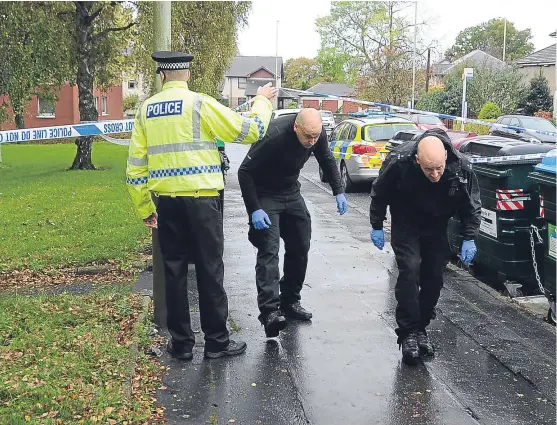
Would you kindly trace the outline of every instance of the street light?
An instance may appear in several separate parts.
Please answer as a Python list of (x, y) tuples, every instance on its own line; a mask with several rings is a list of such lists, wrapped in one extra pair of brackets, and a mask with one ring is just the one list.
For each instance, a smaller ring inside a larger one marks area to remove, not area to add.
[[(555, 67), (555, 72), (554, 70), (555, 78), (555, 87), (553, 103), (553, 117), (557, 119), (557, 44), (556, 42), (556, 46)], [(557, 38), (557, 31), (553, 32), (553, 33), (549, 34), (550, 37)]]

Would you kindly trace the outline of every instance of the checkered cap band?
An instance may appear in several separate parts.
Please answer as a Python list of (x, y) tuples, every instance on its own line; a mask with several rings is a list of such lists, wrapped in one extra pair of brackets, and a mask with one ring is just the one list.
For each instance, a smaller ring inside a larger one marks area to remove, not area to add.
[(157, 64), (160, 69), (163, 70), (174, 70), (185, 69), (189, 69), (190, 63), (191, 62), (182, 62), (166, 63), (158, 62)]

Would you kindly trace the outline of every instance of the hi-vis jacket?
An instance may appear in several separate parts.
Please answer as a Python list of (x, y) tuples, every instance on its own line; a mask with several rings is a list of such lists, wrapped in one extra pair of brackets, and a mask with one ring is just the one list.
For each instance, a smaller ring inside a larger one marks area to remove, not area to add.
[(131, 197), (139, 215), (143, 220), (156, 211), (150, 192), (160, 195), (181, 196), (216, 196), (224, 187), (220, 156), (217, 148), (216, 139), (234, 143), (251, 144), (262, 138), (265, 134), (272, 111), (272, 104), (265, 96), (257, 96), (251, 107), (251, 118), (243, 117), (210, 97), (205, 95), (190, 91), (186, 82), (172, 81), (165, 84), (161, 92), (146, 100), (136, 115), (130, 143), (126, 174), (126, 181)]

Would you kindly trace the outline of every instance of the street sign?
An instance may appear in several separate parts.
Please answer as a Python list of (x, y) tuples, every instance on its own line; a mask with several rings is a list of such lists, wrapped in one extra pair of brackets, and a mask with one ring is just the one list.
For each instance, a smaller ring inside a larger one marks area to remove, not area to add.
[(473, 73), (474, 69), (472, 68), (464, 68), (463, 75), (463, 77), (462, 78), (468, 81), (469, 79), (470, 81), (473, 77)]

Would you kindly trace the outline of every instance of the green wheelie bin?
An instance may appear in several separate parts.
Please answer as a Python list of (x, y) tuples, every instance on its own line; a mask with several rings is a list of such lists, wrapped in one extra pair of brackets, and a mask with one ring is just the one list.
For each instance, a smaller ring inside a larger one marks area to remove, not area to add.
[[(478, 251), (474, 261), (475, 270), (481, 269), (495, 276), (500, 284), (504, 284), (511, 296), (539, 293), (539, 288), (535, 276), (530, 236), (532, 225), (538, 225), (542, 220), (539, 215), (539, 186), (527, 177), (533, 171), (535, 166), (541, 159), (525, 159), (524, 156), (530, 154), (544, 154), (553, 149), (555, 145), (531, 143), (493, 136), (480, 136), (467, 142), (460, 147), (460, 152), (472, 160), (489, 161), (488, 158), (497, 157), (494, 162), (473, 163), (473, 169), (478, 179), (482, 206), (480, 231), (476, 243)], [(453, 253), (458, 254), (462, 243), (459, 218), (451, 218), (448, 228), (448, 236)], [(535, 243), (534, 250), (539, 265), (543, 257), (543, 247), (541, 243)], [(522, 290), (515, 289), (522, 284)]]
[(544, 242), (543, 273), (541, 273), (541, 279), (545, 294), (548, 299), (550, 306), (548, 313), (548, 319), (555, 323), (556, 307), (556, 258), (557, 254), (556, 223), (556, 172), (557, 148), (548, 153), (546, 157), (542, 159), (542, 162), (536, 165), (535, 170), (529, 176), (535, 183), (539, 185), (540, 201), (540, 215), (543, 219), (543, 227), (540, 231)]

